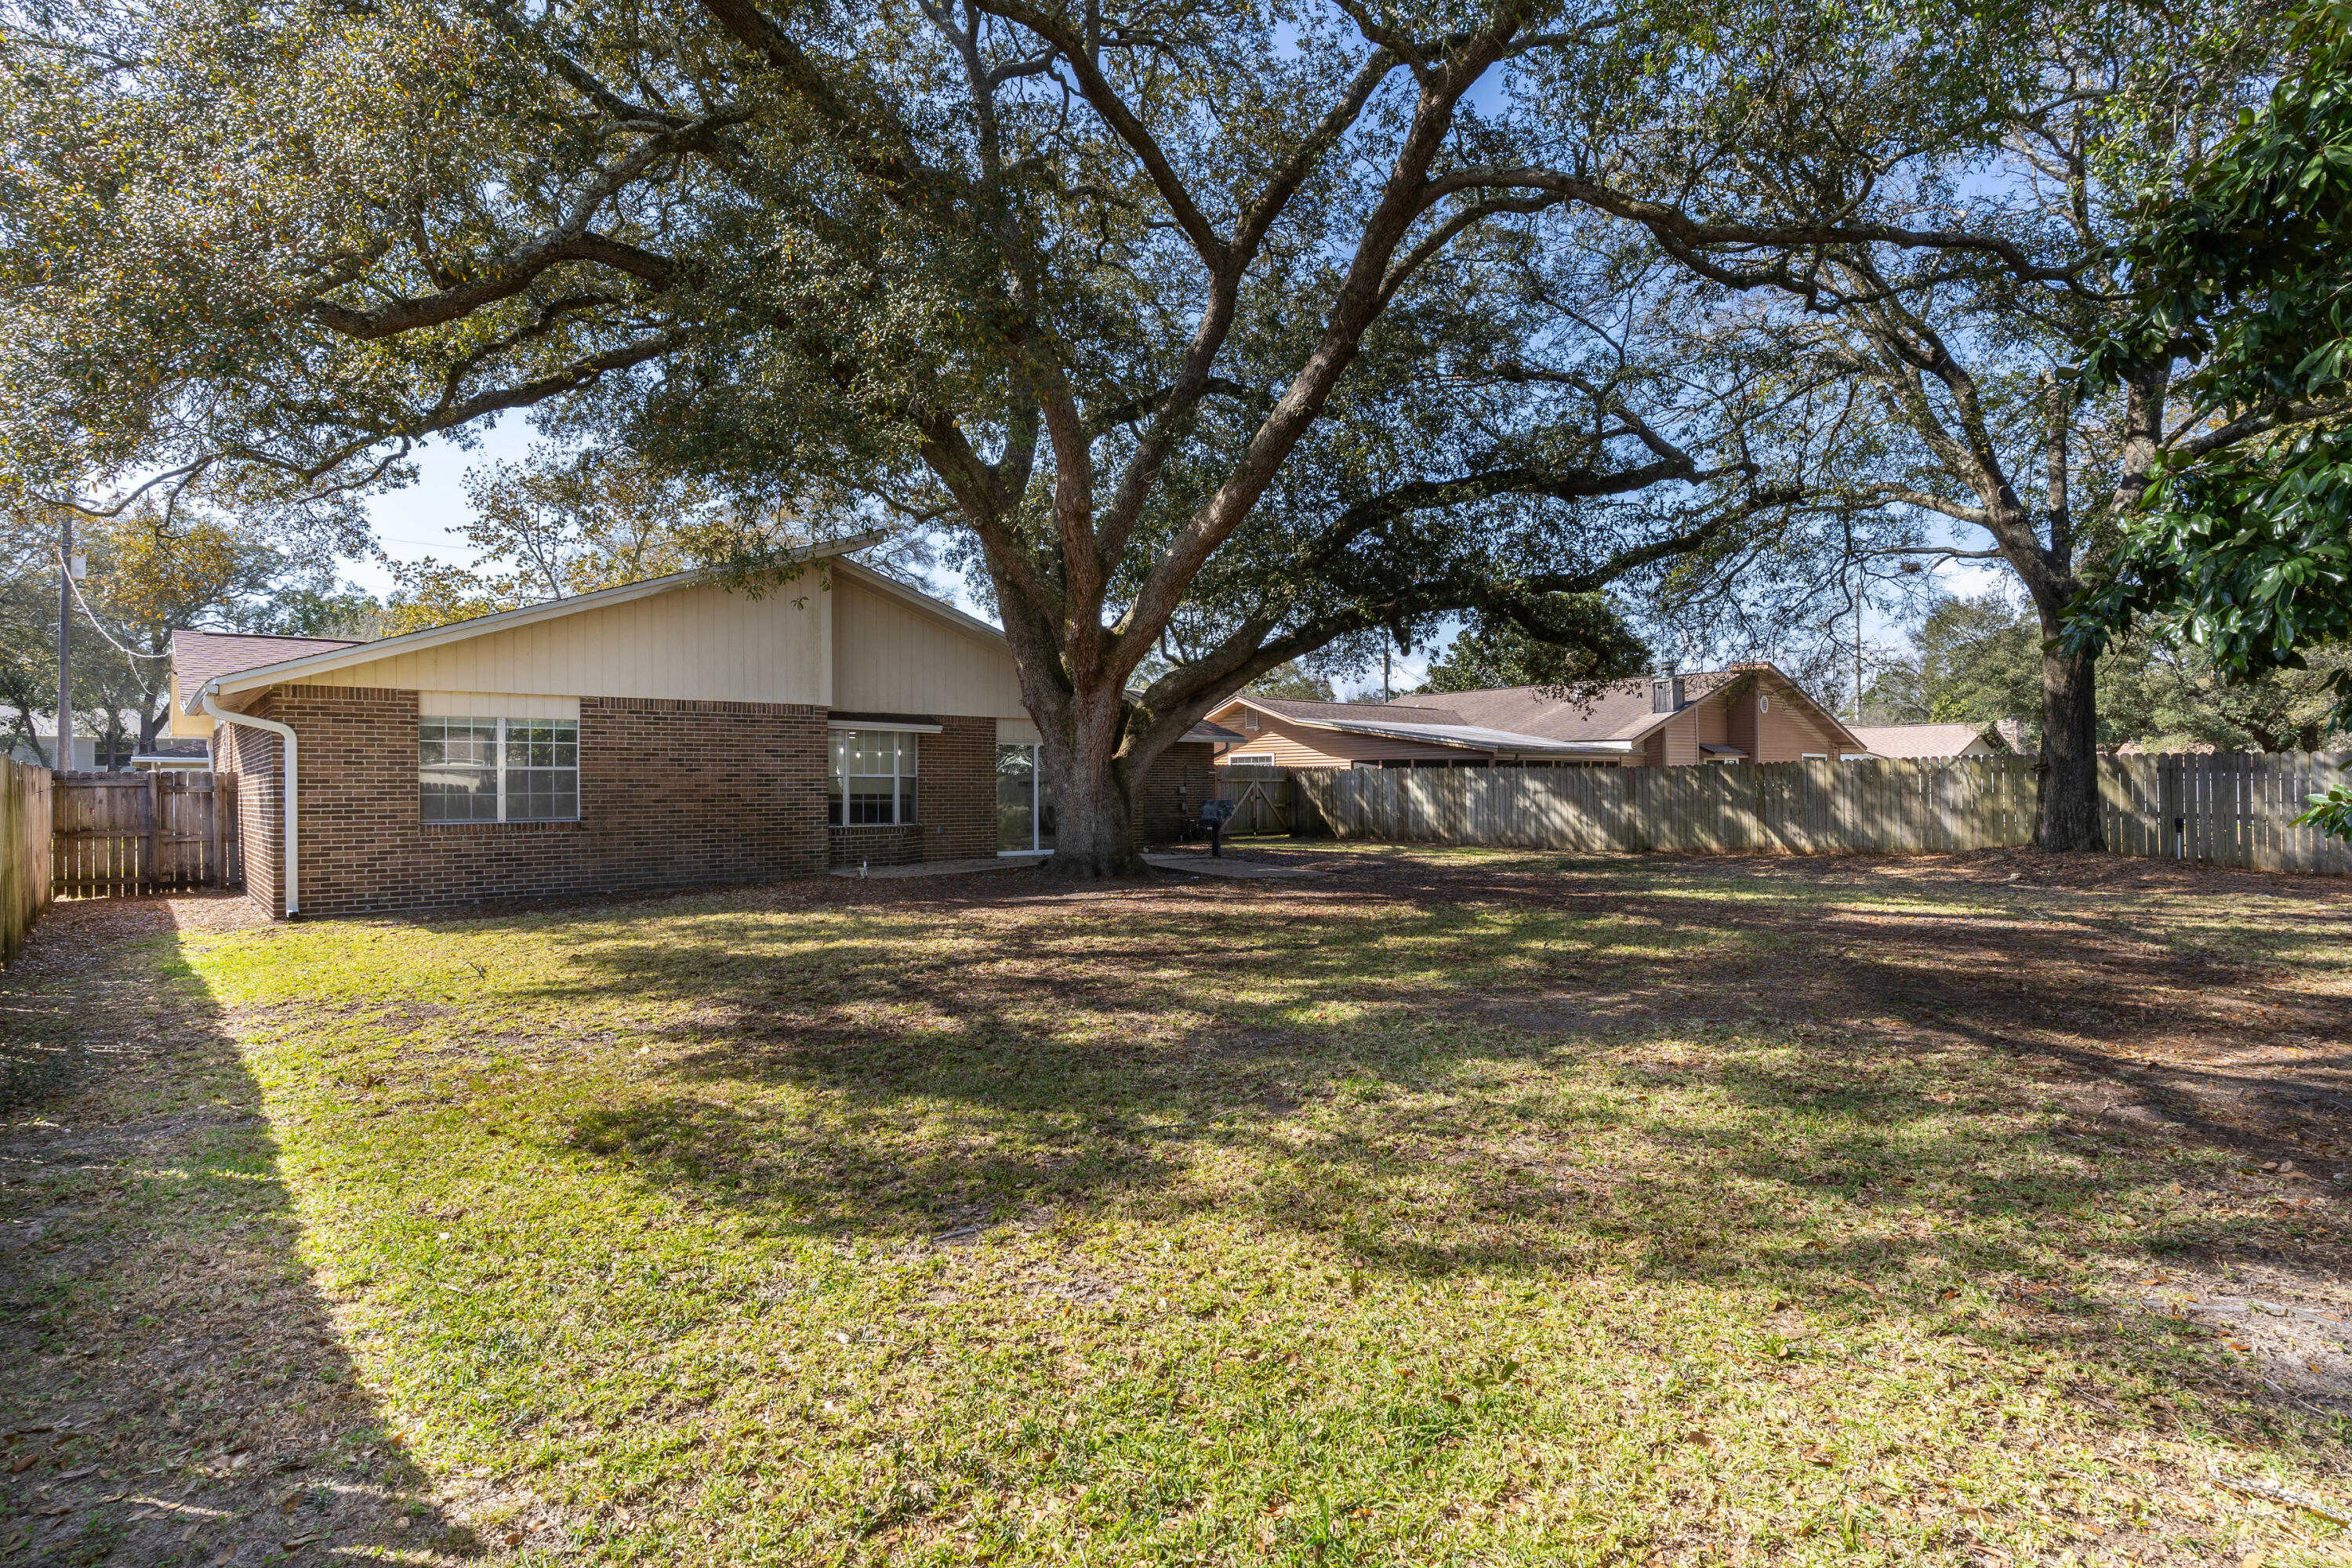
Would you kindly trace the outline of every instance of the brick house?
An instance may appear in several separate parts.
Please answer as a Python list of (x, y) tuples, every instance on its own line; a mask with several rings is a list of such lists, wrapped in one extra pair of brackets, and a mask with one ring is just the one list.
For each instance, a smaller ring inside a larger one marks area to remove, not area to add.
[[(373, 642), (179, 632), (173, 636), (173, 735), (209, 740), (217, 770), (236, 775), (247, 892), (279, 915), (426, 910), (530, 898), (573, 898), (769, 879), (860, 863), (887, 865), (1050, 850), (1054, 814), (1008, 648), (995, 628), (846, 559), (819, 554), (794, 579), (753, 596), (691, 572)], [(1174, 746), (1144, 785), (1139, 831), (1171, 837), (1214, 786), (1206, 733)]]
[(1263, 762), (1289, 768), (1519, 765), (1631, 767), (1777, 762), (1864, 754), (1868, 749), (1856, 734), (1769, 662), (1750, 662), (1724, 670), (1604, 682), (1590, 689), (1530, 687), (1406, 695), (1384, 703), (1329, 703), (1239, 696), (1210, 714), (1212, 722), (1244, 734), (1243, 742), (1220, 748), (1220, 763)]

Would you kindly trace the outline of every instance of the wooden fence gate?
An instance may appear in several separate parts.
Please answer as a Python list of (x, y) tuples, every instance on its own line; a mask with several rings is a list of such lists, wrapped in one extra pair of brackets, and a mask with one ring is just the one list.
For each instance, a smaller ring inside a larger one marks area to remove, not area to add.
[(1223, 765), (1216, 769), (1221, 798), (1232, 802), (1234, 809), (1224, 828), (1226, 837), (1291, 832), (1293, 828), (1297, 788), (1287, 772), (1277, 767)]
[(235, 778), (203, 772), (59, 774), (54, 785), (53, 889), (56, 895), (70, 897), (131, 896), (165, 889), (242, 885), (242, 864), (236, 826)]

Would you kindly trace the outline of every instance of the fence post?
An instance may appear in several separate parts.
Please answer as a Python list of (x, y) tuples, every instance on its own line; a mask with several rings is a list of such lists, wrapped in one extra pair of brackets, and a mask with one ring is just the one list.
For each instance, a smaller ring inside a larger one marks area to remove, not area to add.
[(152, 893), (160, 890), (162, 883), (160, 847), (162, 839), (160, 784), (157, 771), (151, 768), (146, 773), (144, 793), (145, 816), (145, 874), (142, 880), (145, 891)]

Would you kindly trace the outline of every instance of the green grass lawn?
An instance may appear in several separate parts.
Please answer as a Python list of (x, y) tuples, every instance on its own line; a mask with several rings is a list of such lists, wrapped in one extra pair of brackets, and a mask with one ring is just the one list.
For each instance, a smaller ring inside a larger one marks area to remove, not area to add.
[(2347, 1562), (2336, 1525), (2213, 1484), (2246, 1477), (2344, 1505), (2347, 1425), (2316, 1384), (2287, 1398), (2165, 1289), (2256, 1266), (2341, 1281), (2342, 1187), (2267, 1172), (2212, 1118), (2096, 1115), (2116, 1083), (2064, 1052), (2097, 1045), (2132, 1058), (2245, 1036), (2220, 1007), (2236, 997), (2340, 1059), (2352, 910), (2337, 889), (2244, 877), (2169, 887), (1880, 875), (1860, 862), (1778, 868), (1425, 851), (1339, 859), (1360, 868), (1310, 882), (1051, 892), (1023, 878), (818, 886), (446, 923), (344, 921), (161, 938), (156, 963), (218, 1017), (252, 1078), (306, 1265), (379, 1419), (424, 1474), (478, 1482), (476, 1537), (530, 1560), (692, 1563), (1775, 1563)]

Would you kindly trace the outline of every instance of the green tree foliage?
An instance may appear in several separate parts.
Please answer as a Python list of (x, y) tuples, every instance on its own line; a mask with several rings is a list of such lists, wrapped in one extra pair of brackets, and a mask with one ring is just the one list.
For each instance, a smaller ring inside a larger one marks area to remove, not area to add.
[[(2206, 745), (2231, 751), (2312, 751), (2332, 743), (2328, 681), (2342, 663), (2339, 655), (2322, 656), (2311, 668), (2233, 679), (2199, 645), (2150, 629), (2116, 639), (2097, 667), (2098, 743), (2106, 747), (2130, 742), (2156, 751)], [(2003, 720), (2019, 720), (2030, 741), (2037, 725), (2042, 668), (2041, 631), (2035, 616), (1996, 595), (1944, 601), (1927, 616), (1914, 637), (1914, 653), (1884, 668), (1870, 689), (1872, 720), (1885, 722), (1964, 722), (1984, 727)]]
[[(382, 6), (62, 0), (0, 33), (0, 114), (11, 225), (0, 237), (0, 477), (49, 491), (145, 475), (178, 506), (207, 506), (335, 533), (426, 438), (527, 408), (560, 443), (709, 486), (730, 542), (714, 558), (747, 572), (772, 559), (758, 520), (789, 516), (840, 535), (880, 522), (940, 533), (1003, 621), (1060, 805), (1059, 868), (1087, 874), (1135, 868), (1127, 825), (1143, 768), (1223, 695), (1312, 650), (1388, 636), (1423, 641), (1444, 617), (1675, 578), (1696, 599), (1761, 539), (1810, 538), (1790, 500), (1816, 477), (1811, 428), (1840, 415), (1838, 383), (1751, 342), (1738, 301), (1663, 285), (1643, 233), (1699, 244), (1817, 246), (1830, 233), (1813, 204), (1769, 218), (1667, 212), (1686, 184), (1602, 146), (1643, 126), (1685, 17), (1580, 0), (1503, 0), (1431, 12), (960, 0), (811, 10), (711, 0), (659, 9), (392, 0)], [(437, 615), (500, 596), (440, 565), (406, 599)]]
[[(2195, 403), (2195, 430), (2158, 466), (2105, 584), (2081, 604), (2069, 636), (2076, 646), (2097, 648), (2147, 615), (2178, 617), (2221, 671), (2238, 679), (2305, 668), (2308, 649), (2352, 643), (2352, 5), (2336, 1), (2306, 11), (2294, 31), (2305, 59), (2194, 166), (2180, 189), (2149, 197), (2125, 256), (2147, 295), (2146, 306), (2102, 343), (2085, 365), (2089, 383), (2128, 377), (2177, 354), (2197, 363), (2185, 388)], [(2327, 676), (2338, 725), (2352, 723), (2352, 669), (2338, 662)]]
[(1529, 617), (1546, 636), (1538, 637), (1519, 620), (1505, 616), (1475, 616), (1461, 629), (1444, 658), (1430, 665), (1425, 689), (1444, 692), (1528, 686), (1569, 688), (1643, 673), (1650, 666), (1649, 650), (1626, 629), (1597, 595), (1576, 601), (1559, 595), (1543, 606), (1541, 617)]
[(2337, 784), (2325, 792), (2314, 794), (2307, 797), (2311, 808), (2294, 820), (2299, 824), (2316, 826), (2335, 837), (2352, 841), (2352, 785)]
[[(76, 541), (89, 565), (69, 624), (76, 732), (95, 735), (101, 762), (123, 763), (136, 750), (150, 749), (169, 721), (166, 655), (172, 628), (206, 624), (236, 626), (294, 570), (282, 552), (256, 532), (205, 517), (170, 521), (150, 504), (112, 518), (82, 519)], [(30, 715), (56, 717), (58, 517), (54, 509), (35, 508), (0, 515), (0, 552), (15, 566), (11, 583), (0, 595), (0, 700), (15, 710), (14, 738), (32, 751)]]
[(1245, 689), (1250, 694), (1263, 697), (1330, 702), (1336, 700), (1332, 685), (1327, 677), (1312, 672), (1294, 659), (1259, 676)]
[(375, 596), (348, 584), (329, 589), (302, 586), (281, 587), (267, 598), (242, 608), (229, 617), (236, 629), (261, 634), (367, 641), (391, 634), (388, 610)]

